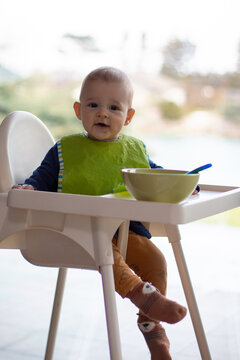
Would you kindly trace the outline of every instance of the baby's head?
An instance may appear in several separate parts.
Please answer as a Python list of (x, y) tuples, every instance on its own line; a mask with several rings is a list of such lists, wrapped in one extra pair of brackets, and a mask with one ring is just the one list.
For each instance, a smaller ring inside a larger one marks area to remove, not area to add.
[(81, 89), (79, 102), (74, 102), (74, 109), (77, 116), (82, 122), (84, 127), (87, 132), (89, 137), (95, 140), (104, 141), (113, 141), (117, 140), (122, 127), (129, 124), (135, 112), (131, 107), (133, 95), (133, 89), (129, 79), (125, 73), (118, 69), (110, 67), (103, 67), (92, 71), (84, 80)]
[(110, 67), (102, 67), (94, 70), (87, 75), (82, 84), (80, 95), (80, 103), (81, 101), (81, 97), (84, 96), (85, 91), (87, 91), (87, 86), (90, 82), (99, 81), (107, 83), (115, 83), (116, 88), (117, 87), (121, 84), (124, 88), (125, 89), (128, 100), (129, 107), (131, 107), (132, 103), (133, 95), (133, 90), (132, 85), (127, 75), (122, 71), (116, 68)]

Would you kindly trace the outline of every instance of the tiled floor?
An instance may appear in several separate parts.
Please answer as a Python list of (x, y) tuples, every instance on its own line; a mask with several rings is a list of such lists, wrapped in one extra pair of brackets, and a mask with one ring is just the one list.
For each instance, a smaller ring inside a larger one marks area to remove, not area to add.
[[(213, 360), (235, 360), (240, 359), (240, 283), (239, 279), (240, 271), (240, 228), (195, 223), (181, 227), (182, 243), (189, 269)], [(16, 250), (0, 250), (0, 360), (34, 360), (44, 359), (44, 353), (55, 284), (57, 273), (56, 269), (42, 268), (33, 266), (25, 261)], [(96, 271), (70, 270), (68, 274), (61, 319), (57, 341), (54, 360), (105, 360), (109, 359), (104, 311), (100, 276)], [(148, 351), (136, 325), (136, 308), (127, 300), (123, 300), (117, 297), (123, 355), (123, 360), (145, 360), (150, 359)], [(196, 342), (189, 315), (183, 321), (175, 325), (165, 325), (171, 344), (171, 353), (174, 360), (196, 360), (201, 359)], [(162, 250), (167, 258), (169, 278), (168, 297), (185, 304), (185, 300), (171, 249), (166, 238), (156, 238), (155, 242)]]

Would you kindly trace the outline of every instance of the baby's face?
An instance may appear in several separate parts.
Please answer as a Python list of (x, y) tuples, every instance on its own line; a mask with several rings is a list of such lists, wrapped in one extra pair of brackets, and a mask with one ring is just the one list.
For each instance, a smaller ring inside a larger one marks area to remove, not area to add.
[(124, 125), (127, 125), (131, 120), (134, 113), (134, 109), (130, 109), (129, 98), (129, 92), (124, 83), (118, 82), (108, 82), (101, 80), (93, 80), (85, 84), (83, 93), (81, 94), (80, 105), (80, 115), (79, 117), (82, 121), (84, 128), (88, 133), (89, 137), (95, 140), (104, 141), (113, 141), (118, 139), (119, 133)]

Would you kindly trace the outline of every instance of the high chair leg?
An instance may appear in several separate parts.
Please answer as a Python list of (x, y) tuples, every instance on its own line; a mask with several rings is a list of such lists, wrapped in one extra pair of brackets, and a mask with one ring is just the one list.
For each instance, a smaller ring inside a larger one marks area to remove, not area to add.
[(117, 245), (120, 250), (121, 253), (124, 259), (126, 260), (127, 249), (128, 243), (128, 239), (129, 227), (130, 221), (125, 221), (120, 225), (119, 229)]
[(115, 291), (114, 281), (113, 274), (112, 265), (105, 265), (100, 267), (100, 272), (102, 276), (103, 289), (104, 295), (105, 309), (107, 325), (110, 352), (110, 356), (111, 360), (122, 360), (122, 359), (119, 328), (116, 304)]
[(58, 272), (57, 284), (56, 287), (54, 301), (52, 313), (49, 330), (47, 344), (45, 355), (45, 360), (52, 360), (53, 356), (56, 338), (59, 320), (61, 309), (62, 302), (64, 290), (66, 277), (67, 273), (67, 268), (60, 268)]
[(166, 230), (169, 241), (171, 243), (177, 265), (178, 269), (185, 295), (191, 317), (201, 356), (202, 360), (211, 360), (211, 357), (207, 341), (202, 323), (195, 296), (185, 259), (180, 240), (181, 240), (180, 233), (177, 225), (171, 225), (167, 224), (169, 225), (165, 225)]

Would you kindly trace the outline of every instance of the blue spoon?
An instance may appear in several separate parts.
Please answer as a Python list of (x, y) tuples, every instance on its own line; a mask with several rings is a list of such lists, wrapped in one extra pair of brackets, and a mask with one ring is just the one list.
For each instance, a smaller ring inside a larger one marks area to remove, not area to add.
[(189, 172), (186, 173), (188, 174), (195, 174), (201, 171), (211, 167), (213, 165), (210, 163), (205, 165), (204, 165), (197, 168)]

